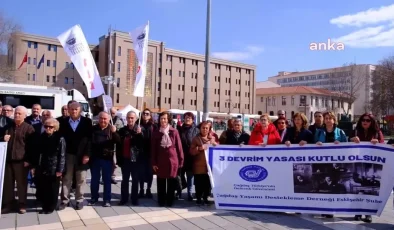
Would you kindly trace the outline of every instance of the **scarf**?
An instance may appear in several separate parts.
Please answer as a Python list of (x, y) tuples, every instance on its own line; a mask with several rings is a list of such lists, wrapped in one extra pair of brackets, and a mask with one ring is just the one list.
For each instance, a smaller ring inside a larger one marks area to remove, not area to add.
[(208, 135), (204, 137), (200, 135), (199, 136), (200, 141), (202, 145), (206, 144), (210, 144), (212, 141), (212, 137), (209, 133)]
[(170, 125), (166, 125), (168, 126), (165, 128), (160, 127), (160, 132), (164, 134), (163, 135), (161, 141), (161, 147), (165, 148), (169, 148), (172, 144), (172, 142), (169, 136), (169, 131)]
[(234, 136), (237, 140), (241, 137), (242, 133), (242, 131), (238, 132), (235, 132), (234, 130)]

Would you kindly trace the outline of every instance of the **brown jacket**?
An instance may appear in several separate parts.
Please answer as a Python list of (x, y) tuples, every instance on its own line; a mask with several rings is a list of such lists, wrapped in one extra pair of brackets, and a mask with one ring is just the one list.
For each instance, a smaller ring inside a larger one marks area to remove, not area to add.
[(32, 143), (34, 135), (35, 129), (29, 124), (25, 122), (18, 126), (15, 123), (9, 127), (6, 131), (6, 135), (10, 135), (10, 139), (8, 143), (6, 162), (19, 161), (23, 161), (31, 163), (33, 159), (30, 158), (34, 155), (31, 152), (35, 147), (33, 143)]
[[(208, 169), (204, 150), (197, 150), (198, 147), (202, 147), (204, 143), (203, 139), (198, 135), (193, 138), (190, 149), (190, 154), (194, 157), (193, 160), (193, 174), (206, 174), (208, 173)], [(210, 143), (215, 141), (213, 137), (209, 137), (209, 141), (205, 143), (207, 144), (211, 144)]]

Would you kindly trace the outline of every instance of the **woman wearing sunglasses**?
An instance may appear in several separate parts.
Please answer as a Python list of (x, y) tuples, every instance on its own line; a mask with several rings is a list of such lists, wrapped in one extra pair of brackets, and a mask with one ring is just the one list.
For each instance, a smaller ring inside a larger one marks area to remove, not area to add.
[[(380, 143), (384, 143), (384, 137), (378, 126), (377, 122), (371, 114), (363, 114), (358, 121), (355, 130), (351, 133), (350, 137), (350, 141), (355, 143), (366, 142), (370, 142), (373, 144)], [(369, 223), (372, 222), (372, 218), (370, 215), (366, 215), (364, 220), (361, 215), (356, 215), (354, 219), (358, 221), (362, 220)]]
[(60, 184), (60, 180), (65, 168), (65, 158), (66, 144), (64, 138), (57, 132), (59, 128), (59, 122), (53, 118), (49, 118), (44, 123), (45, 132), (41, 134), (40, 138), (38, 141), (38, 148), (37, 152), (39, 161), (35, 167), (35, 171), (37, 187), (37, 196), (42, 204), (42, 209), (41, 214), (49, 214), (53, 212), (57, 206)]

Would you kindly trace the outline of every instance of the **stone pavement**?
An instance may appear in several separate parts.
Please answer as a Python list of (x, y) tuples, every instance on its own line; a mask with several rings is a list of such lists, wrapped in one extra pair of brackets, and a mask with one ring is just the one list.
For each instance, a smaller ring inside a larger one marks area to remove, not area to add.
[[(338, 216), (332, 220), (322, 219), (317, 216), (307, 215), (297, 215), (293, 213), (244, 212), (240, 211), (232, 211), (216, 210), (214, 205), (198, 207), (192, 202), (180, 200), (175, 203), (174, 207), (170, 208), (157, 207), (156, 195), (153, 200), (149, 199), (140, 199), (140, 206), (117, 206), (120, 196), (120, 183), (117, 185), (112, 185), (112, 192), (113, 194), (112, 207), (105, 208), (98, 205), (93, 207), (85, 206), (83, 210), (77, 211), (70, 207), (65, 210), (46, 215), (38, 214), (39, 208), (36, 208), (33, 196), (34, 189), (29, 189), (29, 207), (28, 211), (25, 215), (15, 214), (5, 214), (1, 216), (0, 223), (0, 229), (15, 230), (56, 230), (60, 229), (79, 230), (86, 229), (103, 230), (107, 229), (164, 230), (189, 230), (206, 229), (217, 230), (221, 229), (230, 230), (240, 230), (244, 229), (253, 230), (265, 230), (269, 229), (276, 230), (295, 229), (299, 230), (303, 229), (324, 230), (334, 229), (339, 230), (353, 230), (394, 229), (394, 217), (392, 209), (392, 197), (389, 201), (381, 217), (374, 217), (374, 222), (370, 224), (359, 222), (355, 222), (352, 217), (346, 216)], [(157, 191), (155, 182), (152, 188), (153, 192)], [(90, 195), (88, 186), (86, 197), (88, 199)]]

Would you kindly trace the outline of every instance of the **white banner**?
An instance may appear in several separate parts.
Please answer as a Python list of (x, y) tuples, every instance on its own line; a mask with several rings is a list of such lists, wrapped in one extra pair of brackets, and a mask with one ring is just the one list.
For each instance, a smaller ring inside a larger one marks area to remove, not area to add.
[(373, 145), (369, 143), (356, 144), (352, 143), (342, 143), (337, 145), (333, 144), (325, 144), (321, 146), (311, 145), (286, 147), (282, 145), (265, 147), (239, 146), (224, 146), (210, 147), (206, 154), (211, 176), (211, 181), (217, 209), (307, 213), (324, 214), (353, 214), (380, 215), (393, 189), (394, 181), (394, 148), (389, 145), (381, 144)]
[(110, 96), (106, 95), (102, 95), (104, 110), (104, 111), (109, 112), (109, 111), (113, 106), (112, 102), (112, 98)]
[(97, 97), (104, 94), (104, 88), (96, 65), (94, 60), (89, 46), (79, 24), (74, 26), (57, 37), (62, 46), (74, 65), (86, 86), (88, 94), (88, 98), (92, 98)]
[[(5, 166), (6, 162), (7, 148), (7, 142), (0, 142), (0, 204), (2, 203), (3, 193), (4, 180)], [(1, 209), (0, 211), (0, 218), (1, 216)]]
[(135, 53), (138, 60), (138, 64), (135, 83), (134, 88), (133, 95), (137, 97), (144, 97), (145, 85), (146, 72), (146, 68), (148, 49), (149, 26), (149, 21), (146, 25), (139, 27), (130, 33), (131, 38), (133, 43)]

